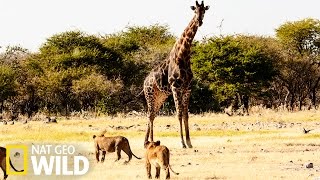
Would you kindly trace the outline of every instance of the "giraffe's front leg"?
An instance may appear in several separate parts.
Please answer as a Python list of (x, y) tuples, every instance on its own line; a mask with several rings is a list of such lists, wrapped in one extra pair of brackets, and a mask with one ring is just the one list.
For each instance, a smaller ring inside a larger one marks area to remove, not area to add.
[(147, 125), (146, 133), (145, 138), (144, 144), (145, 143), (148, 141), (150, 132), (150, 120)]
[(189, 101), (191, 92), (191, 90), (187, 90), (183, 95), (182, 100), (183, 107), (183, 111), (182, 115), (184, 124), (185, 125), (186, 141), (189, 148), (192, 148), (192, 146), (190, 138), (189, 130), (188, 119), (189, 119), (188, 112)]
[(186, 147), (183, 136), (182, 123), (182, 116), (183, 108), (182, 99), (182, 95), (181, 91), (180, 91), (176, 88), (174, 87), (172, 88), (173, 94), (176, 110), (177, 116), (179, 121), (180, 129), (180, 134), (182, 146), (183, 148), (187, 148)]
[(155, 118), (155, 114), (154, 111), (152, 111), (148, 113), (148, 123), (145, 137), (145, 141), (143, 142), (147, 142), (150, 136), (150, 140), (153, 141), (153, 122)]
[(145, 138), (145, 144), (148, 140), (150, 136), (150, 140), (153, 141), (153, 122), (155, 118), (155, 100), (153, 94), (146, 94), (146, 98), (148, 107), (148, 122)]
[(150, 136), (150, 141), (153, 141), (153, 122), (155, 117), (151, 118), (150, 118), (149, 124), (150, 132), (149, 138)]

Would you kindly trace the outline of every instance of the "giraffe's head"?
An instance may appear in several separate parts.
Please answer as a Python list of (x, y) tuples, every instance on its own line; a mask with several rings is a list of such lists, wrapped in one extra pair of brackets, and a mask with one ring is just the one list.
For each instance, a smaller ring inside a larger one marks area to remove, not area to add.
[(199, 26), (201, 26), (203, 22), (202, 21), (204, 17), (205, 11), (209, 9), (209, 6), (204, 6), (204, 2), (202, 1), (200, 5), (197, 0), (196, 2), (196, 6), (191, 6), (191, 9), (195, 12)]

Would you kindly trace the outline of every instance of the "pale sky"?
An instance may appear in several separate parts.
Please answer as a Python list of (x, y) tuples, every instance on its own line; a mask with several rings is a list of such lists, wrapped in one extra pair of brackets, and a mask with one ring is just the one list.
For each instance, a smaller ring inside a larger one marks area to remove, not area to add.
[[(189, 7), (195, 4), (195, 0), (88, 0), (0, 0), (0, 40), (1, 52), (5, 46), (12, 45), (19, 45), (34, 52), (52, 35), (70, 30), (80, 30), (89, 34), (109, 34), (121, 31), (126, 27), (135, 25), (142, 26), (148, 26), (157, 23), (161, 25), (167, 25), (176, 36), (180, 36), (186, 26), (192, 18), (194, 13)], [(275, 29), (285, 22), (299, 20), (310, 17), (311, 18), (320, 19), (320, 0), (204, 0), (205, 5), (209, 5), (210, 9), (206, 12), (203, 23), (197, 32), (196, 39), (200, 39), (204, 37), (223, 34), (247, 34), (273, 36), (275, 33)]]

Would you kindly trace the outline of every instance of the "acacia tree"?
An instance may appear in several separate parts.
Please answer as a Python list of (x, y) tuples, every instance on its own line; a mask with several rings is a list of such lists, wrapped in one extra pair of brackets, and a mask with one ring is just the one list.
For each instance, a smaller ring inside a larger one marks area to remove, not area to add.
[[(111, 49), (106, 47), (102, 44), (101, 39), (95, 36), (86, 34), (79, 31), (68, 31), (63, 33), (57, 34), (47, 39), (40, 49), (40, 52), (30, 60), (29, 66), (33, 66), (39, 74), (36, 78), (38, 86), (37, 92), (43, 101), (43, 105), (49, 112), (56, 112), (68, 115), (70, 111), (79, 111), (85, 107), (80, 106), (84, 104), (76, 92), (85, 92), (80, 88), (86, 88), (85, 82), (82, 79), (94, 74), (98, 77), (104, 77), (108, 82), (112, 82), (119, 77), (122, 65), (122, 60), (118, 54)], [(96, 99), (92, 99), (92, 101), (99, 101)], [(77, 91), (73, 91), (75, 86)], [(99, 97), (93, 95), (89, 97)], [(83, 86), (79, 83), (84, 83)]]
[(31, 55), (28, 50), (20, 46), (7, 46), (4, 52), (0, 54), (0, 64), (1, 68), (0, 72), (1, 80), (0, 90), (2, 95), (1, 95), (1, 112), (4, 108), (4, 101), (6, 101), (6, 108), (10, 109), (11, 113), (17, 114), (19, 111), (22, 112), (24, 108), (24, 102), (27, 95), (24, 93), (25, 87), (23, 87), (25, 78), (24, 73), (22, 69), (22, 62)]
[(209, 84), (210, 88), (214, 91), (215, 97), (222, 106), (229, 105), (232, 100), (236, 108), (243, 105), (246, 111), (249, 105), (249, 98), (257, 96), (262, 89), (267, 87), (272, 79), (277, 73), (274, 61), (274, 57), (265, 50), (265, 39), (261, 37), (247, 36), (228, 36), (226, 37), (213, 37), (200, 44), (195, 47), (194, 54), (192, 59), (193, 65), (192, 67), (196, 77), (205, 83)]
[(284, 55), (285, 59), (283, 63), (283, 68), (281, 71), (281, 79), (284, 86), (288, 92), (288, 104), (292, 110), (294, 105), (298, 101), (300, 110), (305, 103), (306, 103), (306, 99), (311, 99), (311, 106), (316, 106), (317, 102), (317, 93), (319, 88), (320, 78), (320, 57), (319, 59), (320, 51), (320, 21), (315, 19), (308, 18), (298, 21), (292, 22), (288, 22), (280, 26), (276, 31), (276, 36), (279, 41), (284, 47)]

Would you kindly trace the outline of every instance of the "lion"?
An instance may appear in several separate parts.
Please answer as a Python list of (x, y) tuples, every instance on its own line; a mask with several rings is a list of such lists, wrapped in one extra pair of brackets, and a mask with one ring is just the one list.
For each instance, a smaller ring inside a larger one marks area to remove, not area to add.
[(161, 169), (165, 170), (166, 174), (166, 179), (170, 179), (170, 173), (169, 168), (175, 175), (179, 175), (179, 173), (174, 172), (171, 167), (169, 162), (170, 158), (170, 154), (169, 150), (166, 146), (160, 145), (160, 141), (152, 142), (147, 141), (145, 144), (146, 152), (145, 154), (146, 164), (147, 175), (150, 180), (152, 178), (151, 173), (151, 164), (155, 166), (156, 168), (156, 173), (155, 178), (157, 178), (157, 180), (160, 176), (160, 169)]
[(125, 161), (125, 164), (130, 162), (131, 158), (132, 160), (132, 154), (135, 158), (140, 159), (142, 158), (137, 157), (131, 150), (128, 139), (122, 136), (109, 137), (105, 137), (103, 134), (97, 135), (99, 136), (93, 135), (93, 136), (95, 148), (96, 161), (99, 162), (100, 151), (102, 151), (102, 155), (101, 162), (104, 162), (106, 152), (116, 152), (117, 154), (117, 159), (114, 161), (116, 161), (120, 160), (121, 156), (121, 150), (125, 152), (128, 155), (129, 159), (128, 161)]
[[(3, 171), (4, 175), (4, 180), (8, 177), (7, 173), (6, 172), (6, 148), (2, 147), (0, 147), (0, 166)], [(17, 170), (13, 165), (9, 157), (9, 163), (13, 170), (17, 172), (22, 172), (25, 170)]]

